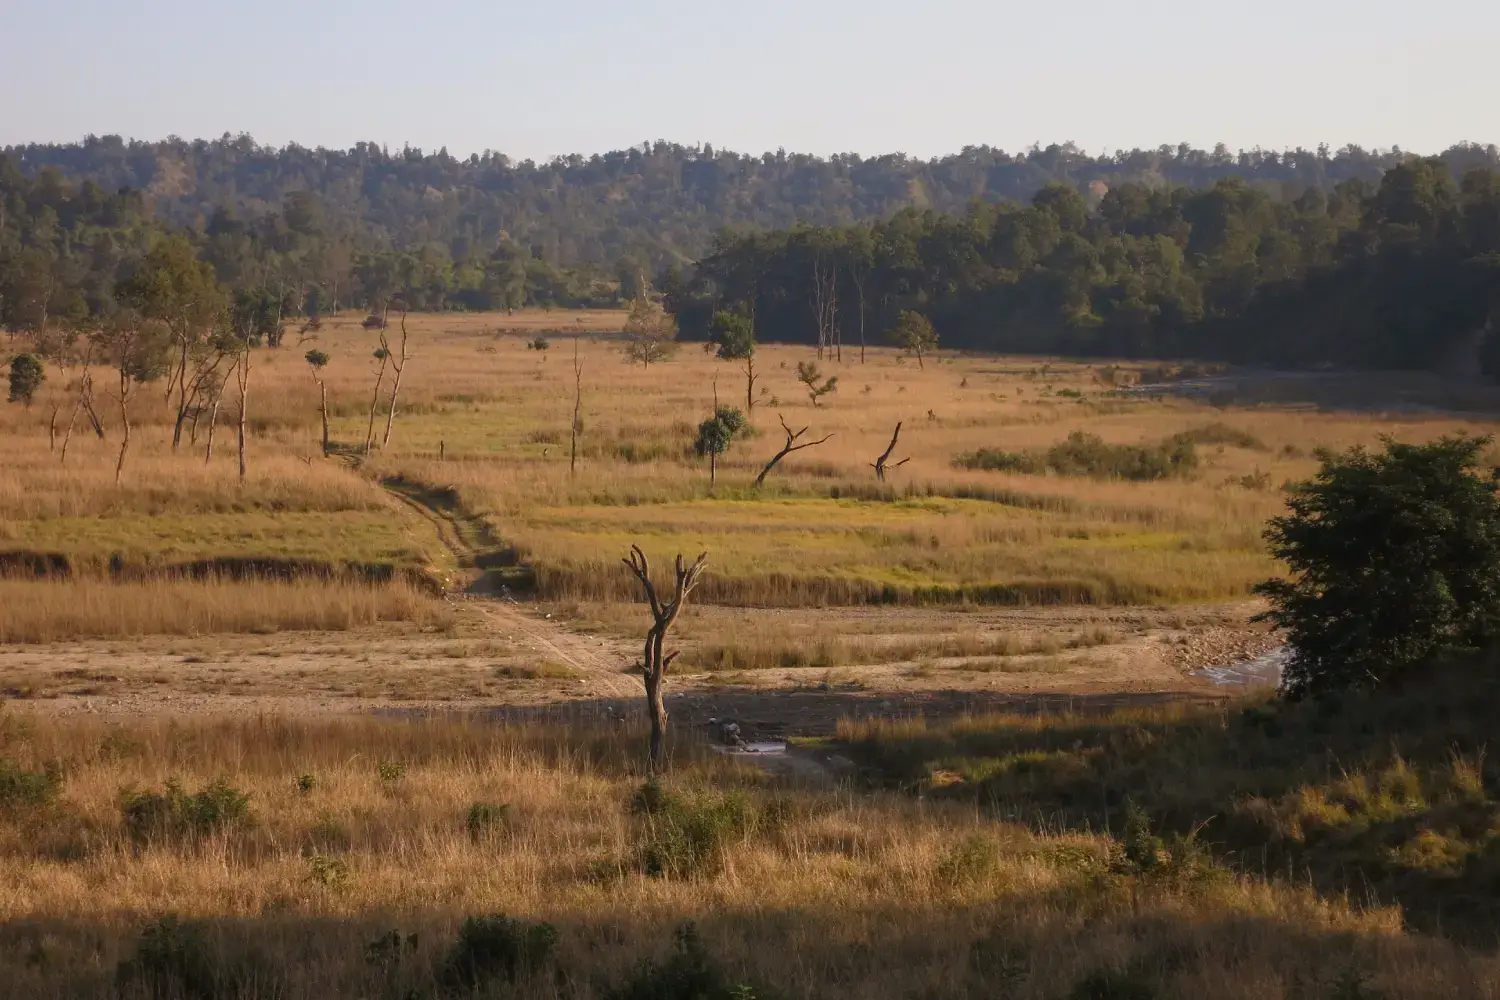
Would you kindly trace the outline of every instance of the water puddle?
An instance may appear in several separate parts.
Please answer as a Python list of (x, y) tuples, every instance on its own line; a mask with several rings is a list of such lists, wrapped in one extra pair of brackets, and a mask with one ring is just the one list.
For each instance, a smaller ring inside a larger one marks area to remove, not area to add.
[(1281, 646), (1258, 657), (1231, 664), (1212, 666), (1193, 672), (1193, 676), (1204, 677), (1215, 685), (1249, 687), (1276, 686), (1280, 684), (1283, 666), (1289, 655), (1289, 647)]

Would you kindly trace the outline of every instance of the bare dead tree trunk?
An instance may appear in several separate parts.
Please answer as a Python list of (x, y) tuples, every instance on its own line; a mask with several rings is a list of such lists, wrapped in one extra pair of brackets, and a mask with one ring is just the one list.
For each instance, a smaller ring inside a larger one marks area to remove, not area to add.
[(248, 343), (243, 346), (237, 361), (235, 371), (238, 388), (238, 420), (237, 433), (238, 455), (238, 478), (242, 484), (246, 478), (247, 469), (246, 456), (246, 423), (248, 386), (250, 374), (250, 352)]
[[(177, 383), (178, 401), (172, 440), (172, 451), (179, 449), (181, 435), (188, 404), (188, 394), (187, 371), (190, 343), (185, 334), (179, 337), (180, 348), (177, 366)], [(169, 400), (172, 390), (170, 381), (167, 394)]]
[[(891, 440), (887, 448), (872, 465), (875, 471), (877, 480), (881, 482), (885, 481), (888, 460), (896, 447), (902, 425), (899, 421), (896, 426)], [(890, 468), (898, 468), (910, 461), (908, 456)]]
[(579, 342), (575, 334), (573, 366), (575, 377), (575, 404), (572, 418), (570, 438), (570, 477), (576, 473), (576, 464), (578, 437), (581, 426), (581, 381), (582, 363), (579, 356)]
[(758, 488), (763, 484), (767, 476), (780, 462), (784, 458), (791, 453), (822, 444), (831, 439), (834, 435), (830, 434), (818, 440), (805, 442), (800, 444), (796, 443), (810, 428), (806, 427), (794, 432), (786, 423), (784, 417), (778, 414), (781, 423), (786, 435), (786, 441), (781, 450), (777, 452), (761, 471), (755, 480), (753, 485)]
[(685, 605), (689, 595), (699, 582), (706, 563), (706, 553), (702, 553), (691, 566), (686, 566), (682, 554), (676, 556), (674, 585), (671, 598), (664, 602), (659, 598), (650, 574), (649, 561), (639, 546), (633, 546), (629, 558), (623, 560), (642, 585), (653, 619), (645, 640), (642, 660), (637, 666), (641, 670), (646, 691), (651, 727), (649, 758), (649, 772), (654, 775), (662, 773), (665, 767), (665, 734), (667, 718), (663, 695), (663, 682), (668, 669), (677, 656), (678, 652), (664, 653), (665, 637)]
[(758, 378), (754, 369), (753, 343), (752, 352), (746, 357), (747, 397), (747, 415), (753, 413), (754, 401), (754, 385)]
[(321, 396), (320, 405), (322, 432), (322, 453), (325, 458), (329, 455), (329, 429), (327, 395), (326, 382), (319, 377), (318, 381)]
[(381, 448), (387, 447), (391, 438), (393, 423), (402, 376), (409, 355), (407, 351), (408, 340), (407, 323), (407, 309), (403, 301), (401, 317), (401, 329), (399, 357), (393, 357), (392, 366), (394, 373), (392, 389), (390, 394), (386, 425)]
[(93, 387), (91, 377), (86, 379), (81, 399), (82, 405), (94, 432), (99, 440), (105, 440), (106, 436), (102, 421), (94, 405)]

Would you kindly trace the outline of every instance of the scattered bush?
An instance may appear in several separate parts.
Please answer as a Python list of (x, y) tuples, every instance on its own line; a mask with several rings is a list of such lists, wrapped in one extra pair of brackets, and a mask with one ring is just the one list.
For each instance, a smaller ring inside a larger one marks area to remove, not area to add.
[(54, 765), (48, 765), (42, 772), (23, 769), (10, 759), (0, 758), (0, 809), (10, 809), (45, 806), (55, 801), (62, 784), (62, 771)]
[(11, 359), (9, 373), (9, 388), (8, 401), (13, 402), (21, 402), (30, 407), (36, 393), (45, 380), (45, 370), (41, 359), (32, 354), (20, 354)]
[(195, 794), (187, 794), (175, 780), (168, 780), (162, 793), (140, 792), (128, 789), (121, 795), (121, 810), (126, 830), (134, 841), (141, 843), (153, 840), (204, 836), (246, 823), (250, 820), (249, 798), (221, 777)]
[(133, 956), (119, 963), (116, 970), (116, 983), (121, 996), (148, 996), (154, 1000), (233, 1000), (243, 998), (285, 995), (283, 977), (258, 955), (227, 957), (219, 954), (204, 925), (166, 916), (144, 929)]
[(605, 993), (606, 1000), (770, 1000), (770, 994), (748, 984), (736, 983), (708, 953), (701, 943), (693, 924), (689, 923), (677, 928), (674, 953), (663, 962), (647, 961), (622, 985)]
[(317, 781), (315, 776), (309, 773), (305, 773), (298, 776), (295, 781), (295, 786), (298, 792), (304, 795), (309, 794), (317, 787)]
[(539, 335), (527, 343), (527, 349), (541, 352), (545, 352), (550, 348), (551, 344), (547, 337)]
[(339, 857), (318, 853), (307, 858), (308, 881), (323, 887), (337, 891), (348, 887), (351, 879), (351, 873), (347, 862)]
[(644, 784), (632, 802), (632, 809), (642, 820), (636, 864), (644, 874), (666, 878), (690, 878), (714, 873), (721, 868), (725, 851), (732, 840), (746, 836), (754, 827), (758, 816), (743, 794), (707, 795), (691, 802), (667, 790), (656, 781)]
[(936, 876), (942, 882), (956, 887), (980, 882), (992, 877), (998, 871), (1000, 863), (1000, 852), (994, 841), (977, 833), (949, 849), (939, 858), (936, 868)]
[(1254, 451), (1264, 451), (1268, 450), (1265, 444), (1252, 434), (1229, 426), (1221, 422), (1216, 422), (1189, 429), (1174, 436), (1174, 439), (1205, 446), (1226, 445)]
[(498, 827), (502, 827), (508, 822), (510, 809), (509, 804), (475, 803), (469, 809), (466, 819), (466, 828), (471, 838), (477, 841), (487, 832)]
[(1155, 445), (1108, 444), (1095, 435), (1075, 430), (1065, 440), (1044, 451), (1008, 452), (994, 449), (984, 449), (959, 456), (955, 461), (956, 466), (971, 469), (1041, 474), (1051, 472), (1060, 475), (1147, 481), (1187, 475), (1197, 468), (1198, 458), (1193, 443), (1180, 437), (1168, 438)]
[(513, 984), (520, 977), (533, 973), (546, 961), (557, 939), (556, 929), (548, 923), (535, 923), (499, 915), (467, 918), (461, 928), (458, 939), (449, 951), (443, 963), (440, 980), (447, 989), (476, 992), (500, 978)]
[(403, 779), (407, 772), (407, 766), (403, 761), (389, 760), (383, 760), (377, 763), (377, 772), (382, 783), (389, 786), (395, 784)]
[(404, 935), (394, 929), (366, 944), (364, 951), (366, 963), (379, 968), (388, 974), (391, 970), (400, 965), (405, 957), (415, 952), (419, 942), (419, 937), (415, 932)]

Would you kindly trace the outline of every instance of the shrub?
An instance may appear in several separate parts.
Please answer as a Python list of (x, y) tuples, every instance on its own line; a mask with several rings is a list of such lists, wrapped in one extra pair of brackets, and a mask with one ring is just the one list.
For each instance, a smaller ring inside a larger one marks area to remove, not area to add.
[(520, 977), (536, 971), (546, 960), (555, 944), (557, 936), (555, 928), (548, 923), (535, 923), (499, 915), (467, 918), (461, 928), (459, 936), (444, 960), (440, 978), (445, 987), (455, 990), (478, 991), (501, 977), (512, 984)]
[(351, 873), (347, 862), (341, 858), (319, 853), (307, 857), (308, 881), (335, 891), (344, 889), (350, 884)]
[(940, 881), (954, 886), (976, 883), (992, 877), (999, 868), (1000, 854), (996, 844), (989, 838), (976, 834), (949, 849), (939, 858), (936, 868), (936, 875)]
[(419, 942), (419, 937), (415, 932), (405, 935), (394, 929), (366, 944), (364, 951), (366, 963), (379, 968), (387, 972), (399, 965), (406, 956), (415, 952)]
[(62, 772), (54, 765), (49, 765), (42, 771), (25, 770), (9, 759), (0, 758), (0, 808), (9, 809), (44, 806), (53, 802), (59, 793), (62, 782)]
[(1326, 455), (1314, 480), (1292, 485), (1288, 514), (1272, 519), (1265, 534), (1274, 555), (1288, 563), (1293, 578), (1266, 582), (1256, 588), (1272, 605), (1264, 617), (1285, 630), (1292, 651), (1283, 671), (1283, 692), (1294, 697), (1346, 688), (1370, 688), (1413, 675), (1444, 654), (1483, 647), (1500, 635), (1500, 503), (1496, 475), (1482, 477), (1475, 472), (1489, 438), (1449, 437), (1421, 446), (1386, 440), (1384, 453), (1372, 454), (1359, 447), (1338, 455)]
[(1256, 451), (1264, 451), (1268, 450), (1264, 443), (1252, 434), (1229, 426), (1221, 422), (1216, 422), (1189, 429), (1174, 436), (1175, 439), (1206, 446), (1225, 445)]
[(510, 809), (509, 804), (474, 803), (468, 811), (466, 819), (466, 828), (471, 838), (477, 841), (489, 830), (502, 826), (508, 822)]
[(745, 835), (754, 828), (757, 816), (750, 803), (740, 794), (705, 796), (694, 801), (683, 800), (653, 781), (645, 784), (634, 798), (633, 809), (643, 820), (637, 859), (638, 868), (647, 875), (668, 878), (690, 878), (715, 872), (722, 866), (725, 851), (732, 840)]
[(389, 760), (383, 760), (377, 763), (377, 772), (381, 781), (387, 785), (394, 785), (405, 777), (407, 770), (407, 765), (403, 761)]
[(623, 984), (605, 993), (606, 1000), (770, 1000), (770, 994), (748, 984), (734, 983), (721, 966), (704, 949), (693, 924), (687, 923), (676, 930), (674, 952), (663, 962), (647, 961)]
[(1147, 481), (1189, 474), (1197, 468), (1198, 458), (1192, 441), (1179, 437), (1168, 438), (1155, 445), (1108, 444), (1095, 435), (1075, 430), (1065, 440), (1044, 451), (1012, 452), (985, 448), (959, 457), (954, 461), (957, 466), (972, 469), (1040, 474), (1050, 471), (1060, 475)]
[(1110, 969), (1101, 969), (1092, 973), (1079, 982), (1069, 994), (1069, 1000), (1153, 1000), (1160, 995), (1155, 987), (1133, 972)]
[(233, 1000), (239, 998), (285, 995), (280, 975), (258, 956), (226, 957), (218, 954), (204, 925), (167, 916), (145, 928), (138, 942), (135, 954), (118, 965), (116, 971), (117, 986), (122, 996), (142, 995), (163, 1000)]
[(45, 380), (45, 370), (40, 358), (31, 354), (19, 354), (11, 360), (9, 372), (9, 390), (8, 401), (13, 402), (22, 402), (28, 406), (32, 403), (35, 394)]
[(304, 795), (309, 794), (316, 788), (317, 784), (316, 777), (312, 774), (306, 773), (298, 776), (295, 781), (295, 786), (298, 792)]
[(175, 780), (168, 780), (162, 793), (142, 792), (127, 789), (121, 796), (121, 808), (125, 829), (137, 844), (155, 839), (203, 836), (245, 823), (250, 819), (249, 796), (236, 789), (221, 777), (195, 794), (187, 794)]

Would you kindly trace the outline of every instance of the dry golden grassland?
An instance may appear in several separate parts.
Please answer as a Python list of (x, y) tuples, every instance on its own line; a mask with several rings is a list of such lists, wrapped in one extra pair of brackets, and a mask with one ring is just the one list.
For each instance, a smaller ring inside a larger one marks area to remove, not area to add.
[[(0, 824), (0, 996), (23, 998), (154, 997), (319, 998), (560, 997), (1092, 998), (1490, 997), (1500, 988), (1500, 962), (1435, 938), (1404, 934), (1397, 910), (1319, 898), (1297, 880), (1268, 882), (1219, 868), (1189, 842), (1046, 833), (982, 818), (965, 802), (800, 789), (679, 745), (676, 774), (661, 794), (645, 795), (630, 769), (638, 734), (426, 722), (236, 720), (106, 725), (88, 720), (41, 726), (0, 714), (5, 803)], [(492, 923), (462, 932), (464, 918), (501, 914), (521, 924)], [(673, 932), (690, 921), (692, 945), (674, 955)]]
[[(445, 575), (455, 561), (435, 525), (379, 488), (383, 476), (456, 489), (459, 501), (531, 565), (542, 598), (616, 601), (631, 595), (617, 556), (636, 541), (658, 556), (707, 549), (712, 567), (699, 598), (721, 604), (797, 606), (858, 603), (1155, 604), (1239, 598), (1275, 569), (1259, 541), (1261, 526), (1280, 506), (1279, 484), (1314, 470), (1313, 448), (1374, 442), (1381, 433), (1418, 440), (1457, 430), (1488, 430), (1488, 422), (1431, 416), (1322, 413), (1308, 406), (1224, 406), (1114, 394), (1083, 364), (950, 356), (928, 358), (924, 369), (884, 348), (821, 363), (840, 385), (815, 408), (793, 374), (806, 348), (766, 346), (758, 354), (753, 430), (724, 457), (715, 489), (689, 443), (715, 400), (745, 407), (745, 383), (738, 364), (721, 362), (688, 343), (673, 360), (647, 369), (622, 363), (618, 313), (537, 313), (511, 315), (415, 315), (408, 319), (412, 345), (391, 442), (365, 462), (318, 456), (317, 388), (301, 356), (312, 345), (327, 352), (334, 441), (342, 452), (358, 451), (369, 423), (375, 337), (351, 314), (329, 319), (317, 335), (291, 334), (282, 349), (257, 351), (250, 400), (249, 478), (238, 483), (233, 451), (233, 393), (225, 400), (213, 463), (202, 462), (204, 430), (177, 455), (169, 451), (170, 413), (160, 385), (143, 388), (133, 407), (135, 437), (120, 485), (112, 476), (119, 431), (106, 372), (95, 372), (108, 440), (98, 441), (80, 420), (64, 465), (49, 447), (47, 424), (55, 405), (65, 421), (77, 373), (54, 370), (34, 407), (0, 407), (0, 548), (64, 558), (83, 575), (123, 566), (136, 574), (264, 560), (294, 567), (394, 567)], [(1229, 427), (1251, 445), (1199, 444), (1200, 466), (1187, 478), (1140, 482), (964, 470), (954, 457), (983, 448), (1019, 451), (1048, 447), (1081, 430), (1115, 443), (1153, 442), (1186, 431)], [(758, 492), (749, 481), (783, 440), (777, 416), (829, 443), (790, 456)], [(573, 332), (581, 332), (582, 406), (577, 474), (569, 472)], [(904, 429), (892, 461), (909, 458), (882, 487), (869, 469), (899, 421)], [(92, 634), (136, 634), (144, 625), (124, 622)], [(550, 351), (527, 348), (537, 331), (550, 331)], [(383, 435), (387, 379), (374, 426)]]

